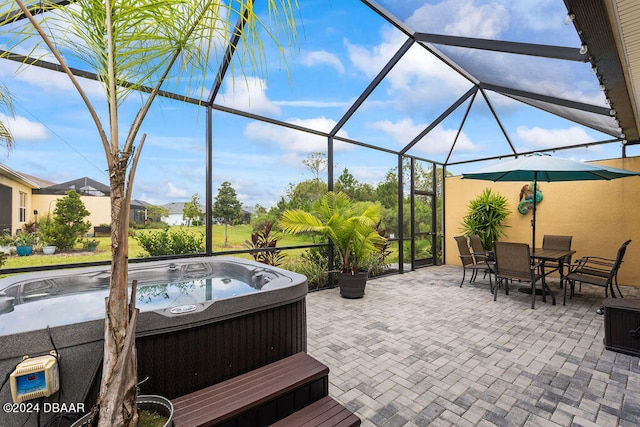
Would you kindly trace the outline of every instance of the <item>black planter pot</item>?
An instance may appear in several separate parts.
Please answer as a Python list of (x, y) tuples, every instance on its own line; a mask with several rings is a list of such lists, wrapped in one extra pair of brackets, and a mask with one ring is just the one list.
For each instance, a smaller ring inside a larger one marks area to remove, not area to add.
[(368, 275), (367, 270), (353, 275), (349, 273), (338, 273), (338, 282), (340, 289), (340, 295), (345, 298), (355, 299), (364, 297), (366, 283)]

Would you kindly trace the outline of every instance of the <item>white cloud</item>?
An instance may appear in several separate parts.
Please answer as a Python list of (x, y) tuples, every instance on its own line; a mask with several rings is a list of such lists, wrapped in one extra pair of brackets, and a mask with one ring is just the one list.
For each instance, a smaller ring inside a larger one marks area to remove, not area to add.
[(412, 16), (407, 19), (407, 23), (417, 30), (430, 33), (437, 33), (441, 32), (449, 35), (493, 39), (497, 38), (508, 28), (510, 17), (508, 10), (502, 5), (495, 2), (479, 5), (473, 0), (452, 0), (441, 2), (437, 4), (426, 4), (415, 10)]
[[(370, 127), (384, 132), (390, 136), (398, 145), (401, 148), (405, 146), (423, 131), (428, 126), (424, 124), (414, 124), (411, 119), (403, 119), (395, 122), (387, 121), (381, 121), (370, 123)], [(454, 129), (446, 129), (438, 125), (433, 129), (414, 146), (413, 150), (429, 154), (439, 154), (448, 153), (450, 149), (458, 131)], [(458, 137), (456, 144), (456, 151), (475, 151), (479, 149), (477, 148), (463, 131)]]
[(40, 123), (31, 121), (24, 117), (20, 116), (11, 117), (0, 113), (0, 119), (8, 128), (16, 141), (23, 140), (30, 140), (34, 141), (45, 140), (49, 138), (48, 132), (45, 126)]
[(347, 40), (344, 41), (350, 60), (357, 70), (364, 74), (367, 78), (371, 78), (377, 75), (406, 40), (406, 36), (393, 28), (387, 27), (383, 27), (382, 34), (382, 42), (370, 50), (363, 46), (352, 44)]
[(563, 129), (546, 129), (539, 127), (530, 128), (526, 126), (519, 126), (516, 130), (516, 135), (524, 144), (528, 149), (542, 149), (567, 146), (583, 143), (593, 142), (593, 138), (590, 137), (584, 129), (575, 126)]
[[(287, 151), (303, 153), (318, 151), (324, 152), (327, 148), (327, 137), (299, 131), (263, 122), (251, 122), (245, 128), (244, 135), (248, 140), (272, 143)], [(303, 127), (322, 131), (328, 133), (336, 125), (336, 121), (323, 117), (309, 119), (291, 119), (286, 122)], [(336, 141), (333, 148), (337, 151), (344, 151), (350, 148), (349, 144)], [(340, 131), (337, 135), (347, 138), (349, 137), (345, 131)]]
[(338, 72), (342, 74), (345, 70), (344, 66), (338, 57), (333, 53), (323, 50), (319, 51), (311, 51), (303, 53), (301, 57), (301, 64), (308, 66), (312, 66), (325, 64), (335, 68)]
[(190, 195), (188, 190), (183, 188), (179, 188), (179, 187), (170, 182), (167, 183), (168, 190), (165, 195), (169, 198), (182, 198), (189, 197)]
[(259, 114), (280, 115), (280, 108), (268, 98), (266, 94), (267, 86), (263, 79), (255, 77), (249, 77), (237, 76), (232, 79), (226, 79), (224, 83), (224, 90), (219, 95), (220, 104), (236, 109), (248, 111)]
[[(385, 80), (388, 85), (387, 92), (388, 99), (398, 110), (411, 114), (419, 114), (432, 105), (442, 100), (452, 102), (471, 87), (470, 83), (437, 58), (418, 46), (413, 46), (403, 57), (398, 64), (389, 74)], [(370, 77), (378, 73), (388, 60), (397, 50), (406, 37), (397, 31), (384, 27), (381, 43), (369, 50), (365, 47), (347, 44), (351, 61), (356, 69), (366, 74)], [(366, 106), (373, 106), (373, 102), (367, 102)]]
[(557, 0), (537, 0), (533, 2), (530, 0), (508, 0), (506, 5), (514, 18), (512, 22), (517, 22), (519, 26), (539, 32), (553, 30), (563, 26), (566, 15), (566, 11), (563, 7), (557, 8), (558, 4)]
[[(41, 88), (47, 93), (72, 92), (76, 92), (69, 78), (65, 73), (28, 65), (17, 62), (7, 60), (5, 61), (0, 61), (0, 76), (13, 78), (17, 81), (26, 83), (31, 87)], [(105, 96), (105, 91), (101, 83), (89, 79), (78, 78), (78, 81), (84, 90), (90, 95), (96, 95)], [(17, 48), (14, 53), (25, 55), (29, 55), (34, 58), (54, 63), (58, 63), (55, 57), (43, 50), (27, 51)]]

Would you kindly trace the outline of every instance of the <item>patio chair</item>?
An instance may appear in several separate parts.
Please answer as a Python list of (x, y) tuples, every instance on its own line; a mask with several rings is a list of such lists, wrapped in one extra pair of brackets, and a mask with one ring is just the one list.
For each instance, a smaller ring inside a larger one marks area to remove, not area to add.
[[(486, 271), (491, 269), (487, 263), (487, 259), (485, 256), (481, 261), (477, 262), (482, 258), (479, 256), (474, 256), (470, 251), (466, 236), (455, 236), (454, 239), (456, 240), (458, 247), (460, 259), (463, 267), (463, 276), (460, 287), (463, 285), (467, 270), (471, 270), (471, 276), (469, 280), (469, 283), (473, 282), (476, 278), (478, 270)], [(491, 274), (489, 278), (491, 285)]]
[(482, 241), (479, 235), (475, 234), (469, 236), (469, 240), (471, 248), (476, 264), (486, 263), (489, 268), (485, 269), (485, 275), (492, 273), (492, 267), (494, 263), (494, 256), (493, 251), (486, 250), (483, 245)]
[[(570, 250), (571, 248), (572, 236), (552, 235), (544, 235), (543, 239), (542, 248), (545, 249), (553, 249)], [(549, 274), (559, 270), (560, 267), (558, 262), (550, 262), (548, 261), (544, 263), (544, 272), (545, 276)], [(566, 265), (571, 265), (571, 257), (566, 261)]]
[(605, 298), (608, 297), (609, 288), (611, 291), (612, 297), (616, 297), (613, 285), (615, 285), (621, 298), (623, 298), (617, 279), (617, 273), (622, 263), (628, 245), (632, 240), (627, 240), (619, 248), (615, 259), (592, 256), (583, 257), (574, 264), (567, 275), (563, 279), (565, 288), (564, 293), (564, 300), (563, 304), (566, 303), (567, 283), (570, 284), (570, 298), (574, 296), (575, 282), (579, 282), (581, 287), (583, 283), (605, 288)]
[(493, 252), (485, 249), (483, 245), (482, 241), (479, 235), (469, 235), (469, 240), (473, 255), (479, 258), (483, 261), (486, 258), (493, 259)]
[[(505, 292), (508, 296), (509, 290), (509, 282), (515, 280), (523, 282), (529, 282), (531, 285), (531, 308), (535, 309), (536, 283), (540, 280), (544, 281), (544, 275), (540, 274), (542, 262), (532, 263), (531, 252), (528, 244), (524, 243), (498, 242), (494, 242), (495, 266), (495, 270), (496, 282), (493, 288), (494, 298), (496, 302), (499, 285), (503, 284), (505, 288)], [(543, 301), (546, 301), (544, 284), (543, 282), (542, 291)]]

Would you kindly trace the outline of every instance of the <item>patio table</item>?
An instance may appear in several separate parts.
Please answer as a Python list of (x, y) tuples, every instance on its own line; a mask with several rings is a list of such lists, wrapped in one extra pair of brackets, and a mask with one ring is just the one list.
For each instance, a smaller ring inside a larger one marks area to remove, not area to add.
[[(565, 260), (570, 258), (577, 251), (569, 249), (558, 249), (538, 248), (534, 248), (531, 254), (531, 257), (536, 260), (542, 261), (543, 263), (549, 261), (558, 262), (561, 283), (564, 276), (564, 264)], [(546, 300), (545, 295), (547, 293), (551, 295), (552, 299), (552, 305), (556, 304), (555, 294), (551, 290), (544, 279), (541, 284), (544, 288), (544, 292), (542, 292), (543, 300), (544, 302)], [(519, 291), (527, 293), (531, 292), (530, 288), (520, 288)], [(543, 266), (543, 270), (544, 272), (544, 264)]]

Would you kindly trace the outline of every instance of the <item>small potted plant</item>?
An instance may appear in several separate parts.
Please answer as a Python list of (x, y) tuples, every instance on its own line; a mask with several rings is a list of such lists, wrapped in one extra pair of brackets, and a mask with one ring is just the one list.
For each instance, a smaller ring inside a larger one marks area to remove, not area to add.
[(37, 240), (35, 233), (21, 232), (16, 235), (15, 240), (17, 254), (20, 256), (27, 256), (32, 254), (33, 250), (33, 246)]
[(379, 252), (387, 240), (377, 232), (376, 226), (380, 219), (380, 206), (376, 204), (354, 204), (345, 193), (328, 192), (314, 204), (311, 214), (299, 209), (285, 211), (280, 220), (280, 224), (284, 231), (289, 233), (312, 232), (322, 234), (331, 240), (341, 260), (341, 268), (338, 275), (338, 281), (341, 295), (346, 298), (361, 298), (364, 294), (368, 272), (364, 269), (368, 264), (371, 256)]
[(100, 242), (100, 240), (87, 238), (88, 239), (83, 240), (83, 249), (87, 251), (95, 251)]
[(39, 222), (38, 229), (38, 234), (42, 241), (42, 250), (43, 254), (48, 255), (53, 255), (58, 247), (54, 244), (55, 240), (55, 229), (49, 215), (47, 215), (43, 220)]
[(56, 246), (55, 245), (51, 245), (46, 242), (44, 242), (42, 247), (42, 251), (44, 255), (50, 255), (54, 254), (56, 250)]

